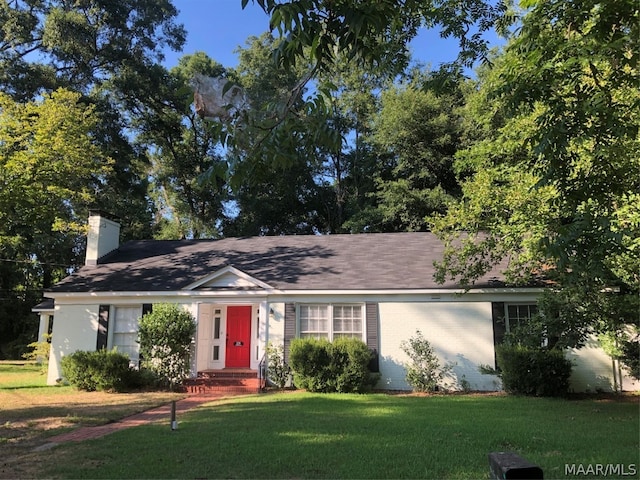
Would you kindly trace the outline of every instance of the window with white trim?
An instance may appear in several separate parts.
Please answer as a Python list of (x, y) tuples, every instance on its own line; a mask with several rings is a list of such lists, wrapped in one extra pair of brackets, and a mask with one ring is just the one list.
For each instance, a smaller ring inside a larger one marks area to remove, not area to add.
[(537, 304), (505, 304), (505, 327), (507, 334), (514, 328), (530, 320), (533, 316), (537, 314), (538, 310)]
[(114, 311), (113, 346), (119, 352), (129, 356), (132, 365), (137, 367), (139, 362), (139, 355), (138, 330), (139, 320), (142, 315), (142, 306), (115, 306)]
[(312, 305), (299, 305), (299, 329), (301, 338), (315, 338), (319, 339), (324, 338), (330, 340), (341, 337), (363, 338), (363, 306), (356, 304), (312, 304)]

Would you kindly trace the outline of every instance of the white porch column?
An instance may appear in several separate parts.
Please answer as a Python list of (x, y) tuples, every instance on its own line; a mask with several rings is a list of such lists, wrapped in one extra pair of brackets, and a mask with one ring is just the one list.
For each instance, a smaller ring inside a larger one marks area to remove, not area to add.
[(259, 307), (259, 330), (258, 334), (259, 342), (259, 358), (261, 359), (265, 352), (267, 344), (269, 340), (269, 325), (270, 305), (268, 300), (261, 300)]

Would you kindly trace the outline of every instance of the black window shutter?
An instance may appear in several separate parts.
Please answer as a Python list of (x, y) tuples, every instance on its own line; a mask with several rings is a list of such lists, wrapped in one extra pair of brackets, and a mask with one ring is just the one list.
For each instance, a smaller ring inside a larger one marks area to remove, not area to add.
[(492, 302), (492, 318), (493, 328), (494, 350), (494, 360), (495, 368), (498, 368), (497, 361), (497, 357), (495, 351), (495, 347), (503, 342), (504, 337), (506, 332), (505, 319), (505, 306), (504, 302)]
[(145, 314), (151, 313), (153, 309), (153, 305), (151, 304), (143, 304), (142, 307), (142, 316), (147, 315)]
[(285, 303), (284, 328), (284, 361), (288, 364), (289, 356), (290, 344), (292, 339), (296, 338), (296, 309), (294, 303)]
[(110, 307), (109, 305), (100, 305), (99, 308), (98, 324), (98, 328), (96, 344), (96, 350), (105, 349), (107, 348), (108, 334), (109, 315)]
[(48, 316), (47, 329), (47, 336), (48, 334), (47, 342), (51, 344), (51, 338), (53, 330), (54, 315), (50, 315)]
[(379, 330), (378, 307), (378, 303), (366, 303), (365, 307), (365, 317), (367, 334), (366, 343), (369, 348), (373, 353), (373, 357), (369, 365), (369, 370), (372, 372), (379, 372)]

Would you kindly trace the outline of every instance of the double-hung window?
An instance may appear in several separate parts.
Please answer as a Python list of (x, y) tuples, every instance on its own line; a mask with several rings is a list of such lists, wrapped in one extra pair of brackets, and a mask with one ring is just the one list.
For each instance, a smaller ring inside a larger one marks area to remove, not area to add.
[(320, 304), (306, 305), (299, 305), (299, 316), (300, 338), (315, 338), (319, 339), (324, 338), (330, 340), (341, 337), (363, 338), (363, 306), (356, 304)]
[(506, 304), (505, 328), (507, 332), (511, 332), (514, 328), (527, 322), (537, 313), (538, 309), (536, 304)]
[(139, 362), (139, 356), (138, 331), (139, 320), (142, 315), (142, 306), (124, 307), (116, 306), (114, 314), (113, 346), (119, 352), (129, 356), (132, 365), (137, 367)]

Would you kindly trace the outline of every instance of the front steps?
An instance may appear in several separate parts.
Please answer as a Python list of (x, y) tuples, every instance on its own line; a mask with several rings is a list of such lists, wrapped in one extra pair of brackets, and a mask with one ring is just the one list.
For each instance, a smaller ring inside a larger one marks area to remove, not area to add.
[(183, 388), (187, 393), (196, 395), (245, 394), (252, 394), (260, 392), (260, 380), (256, 371), (245, 369), (224, 369), (222, 370), (208, 370), (198, 372), (197, 378), (188, 379), (183, 383)]

